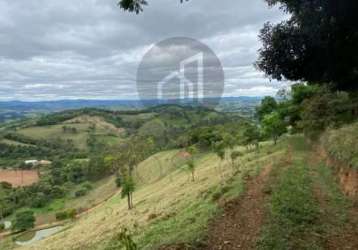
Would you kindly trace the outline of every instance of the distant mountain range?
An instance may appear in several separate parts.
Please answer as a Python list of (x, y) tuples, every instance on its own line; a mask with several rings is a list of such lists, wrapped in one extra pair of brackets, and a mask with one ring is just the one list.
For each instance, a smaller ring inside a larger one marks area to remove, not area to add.
[(14, 101), (10, 101), (0, 102), (0, 110), (11, 110), (24, 112), (28, 111), (59, 111), (69, 109), (74, 109), (88, 107), (122, 107), (137, 107), (141, 106), (140, 101), (132, 100), (59, 100), (57, 101), (38, 101), (34, 102)]
[[(60, 100), (56, 101), (37, 101), (33, 102), (21, 101), (0, 101), (0, 122), (2, 121), (22, 118), (35, 113), (46, 113), (72, 109), (87, 108), (133, 109), (143, 108), (143, 102), (139, 100)], [(251, 109), (259, 103), (262, 97), (225, 97), (220, 99), (220, 104), (218, 105), (218, 109), (224, 111), (238, 111), (243, 110), (247, 111)], [(144, 105), (156, 105), (156, 100), (147, 100)]]

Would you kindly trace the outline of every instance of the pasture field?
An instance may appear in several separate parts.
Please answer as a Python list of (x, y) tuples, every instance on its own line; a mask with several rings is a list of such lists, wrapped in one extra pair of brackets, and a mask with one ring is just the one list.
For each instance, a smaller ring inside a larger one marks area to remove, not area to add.
[(88, 132), (89, 124), (71, 124), (71, 127), (77, 128), (77, 133), (73, 134), (71, 133), (67, 133), (63, 132), (63, 126), (65, 125), (59, 124), (61, 125), (56, 125), (37, 127), (31, 127), (22, 129), (17, 132), (22, 135), (29, 137), (33, 139), (39, 139), (54, 140), (56, 139), (69, 140), (73, 141), (74, 145), (80, 149), (86, 149), (86, 144), (88, 137)]
[[(65, 140), (69, 140), (73, 142), (76, 147), (82, 150), (87, 150), (87, 142), (91, 133), (97, 137), (102, 142), (107, 143), (111, 145), (115, 145), (121, 141), (121, 137), (124, 132), (124, 129), (117, 128), (113, 125), (104, 121), (100, 118), (94, 117), (81, 116), (64, 122), (60, 124), (55, 125), (43, 126), (37, 126), (25, 128), (18, 130), (17, 133), (29, 137), (33, 139), (39, 139), (54, 140), (58, 139)], [(76, 132), (64, 132), (64, 126), (76, 129)]]

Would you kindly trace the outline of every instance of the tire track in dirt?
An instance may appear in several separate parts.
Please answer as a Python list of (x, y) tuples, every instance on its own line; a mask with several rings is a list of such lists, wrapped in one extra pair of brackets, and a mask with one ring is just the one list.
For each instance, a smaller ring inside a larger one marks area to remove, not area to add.
[(261, 227), (264, 221), (265, 209), (264, 205), (267, 198), (267, 191), (265, 194), (265, 188), (273, 165), (267, 165), (261, 172), (258, 177), (247, 180), (246, 187), (246, 191), (242, 197), (226, 203), (223, 208), (224, 211), (221, 217), (215, 219), (209, 226), (207, 241), (205, 243), (205, 247), (199, 248), (203, 250), (220, 250), (243, 249), (254, 249), (261, 231)]
[[(353, 205), (347, 210), (348, 220), (342, 229), (336, 231), (332, 234), (325, 238), (324, 243), (324, 249), (331, 250), (339, 250), (358, 249), (358, 202), (353, 199)], [(329, 206), (328, 201), (329, 199), (325, 193), (320, 186), (316, 184), (314, 191), (315, 196), (320, 205), (324, 217), (331, 217), (329, 214)], [(323, 161), (324, 162), (325, 158), (322, 154), (320, 149), (317, 146), (312, 152), (309, 160), (310, 164), (313, 168), (317, 168), (319, 164)]]

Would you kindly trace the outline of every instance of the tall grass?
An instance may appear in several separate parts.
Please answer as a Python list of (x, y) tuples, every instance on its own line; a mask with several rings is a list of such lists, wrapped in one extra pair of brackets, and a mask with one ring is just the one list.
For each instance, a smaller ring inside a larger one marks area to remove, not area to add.
[(321, 140), (322, 144), (331, 157), (337, 160), (341, 161), (349, 166), (358, 170), (358, 122), (353, 124), (346, 126), (336, 130), (329, 130), (323, 135)]

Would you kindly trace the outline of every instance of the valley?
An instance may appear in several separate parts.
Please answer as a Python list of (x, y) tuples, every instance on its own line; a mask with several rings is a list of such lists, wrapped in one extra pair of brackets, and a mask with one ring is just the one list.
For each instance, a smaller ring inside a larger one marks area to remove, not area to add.
[[(15, 128), (5, 128), (2, 132), (2, 148), (17, 148), (12, 159), (1, 158), (7, 168), (0, 177), (5, 178), (5, 171), (23, 173), (32, 171), (40, 175), (36, 182), (24, 190), (33, 200), (20, 200), (11, 207), (1, 202), (4, 221), (16, 221), (15, 216), (23, 211), (32, 211), (35, 217), (34, 226), (30, 231), (12, 236), (9, 231), (2, 233), (1, 249), (121, 249), (120, 233), (127, 232), (140, 249), (287, 249), (290, 244), (323, 247), (331, 244), (331, 237), (338, 237), (337, 225), (342, 228), (350, 226), (342, 216), (349, 213), (351, 201), (355, 196), (346, 199), (326, 161), (328, 153), (312, 158), (318, 149), (301, 134), (283, 135), (277, 143), (269, 139), (257, 143), (249, 133), (251, 126), (248, 120), (235, 114), (224, 113), (198, 108), (174, 106), (159, 106), (148, 110), (124, 112), (93, 109), (66, 111), (43, 116), (37, 120), (25, 120)], [(131, 210), (123, 192), (126, 164), (132, 164), (132, 181), (135, 185)], [(21, 191), (11, 179), (3, 179), (1, 201)], [(43, 151), (40, 159), (49, 159), (50, 165), (23, 165), (25, 159), (35, 159), (39, 152), (30, 150), (45, 148), (56, 150)], [(340, 147), (331, 148), (329, 142), (322, 140), (320, 147), (330, 152), (339, 154)], [(355, 130), (355, 124), (341, 130), (328, 132), (323, 138), (329, 140), (336, 134), (350, 129)], [(299, 231), (305, 217), (312, 225), (305, 225), (305, 234)], [(292, 206), (294, 215), (281, 209), (281, 205)], [(216, 138), (226, 138), (228, 146), (222, 147)], [(188, 147), (188, 142), (195, 142), (200, 151)], [(355, 157), (355, 151), (344, 159), (346, 163)], [(320, 204), (323, 194), (330, 203)], [(288, 222), (293, 216), (299, 216), (297, 221)], [(288, 223), (285, 230), (281, 232), (282, 223)], [(195, 162), (194, 169), (190, 168), (191, 159)], [(356, 140), (350, 140), (354, 148)], [(324, 219), (329, 213), (330, 220)], [(322, 205), (324, 210), (317, 210)], [(303, 186), (308, 190), (301, 190)]]

